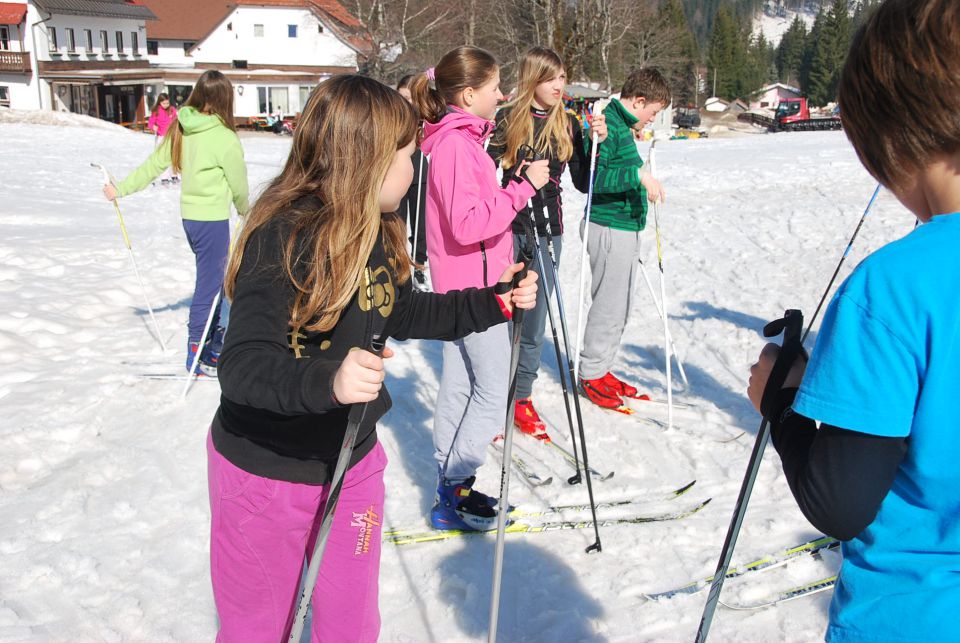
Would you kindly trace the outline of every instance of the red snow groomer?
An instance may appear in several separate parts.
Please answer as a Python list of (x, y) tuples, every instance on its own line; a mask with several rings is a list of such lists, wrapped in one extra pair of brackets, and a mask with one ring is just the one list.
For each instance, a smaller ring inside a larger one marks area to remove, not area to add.
[(817, 131), (842, 129), (842, 122), (838, 115), (819, 116), (811, 114), (807, 98), (802, 97), (796, 98), (785, 98), (781, 100), (772, 118), (769, 115), (752, 111), (741, 114), (738, 118), (759, 125), (766, 126), (770, 132), (793, 131)]

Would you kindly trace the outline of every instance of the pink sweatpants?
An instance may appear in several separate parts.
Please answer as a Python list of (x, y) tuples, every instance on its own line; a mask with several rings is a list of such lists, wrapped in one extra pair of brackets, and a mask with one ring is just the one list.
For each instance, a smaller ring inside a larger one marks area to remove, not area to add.
[[(329, 485), (317, 486), (277, 481), (247, 473), (221, 457), (208, 437), (208, 483), (212, 517), (210, 554), (212, 585), (220, 623), (217, 643), (275, 643), (286, 640), (296, 602), (304, 559), (312, 553)], [(311, 641), (325, 643), (376, 641), (379, 631), (378, 584), (384, 493), (383, 475), (387, 457), (379, 444), (351, 469), (347, 471), (312, 601)]]

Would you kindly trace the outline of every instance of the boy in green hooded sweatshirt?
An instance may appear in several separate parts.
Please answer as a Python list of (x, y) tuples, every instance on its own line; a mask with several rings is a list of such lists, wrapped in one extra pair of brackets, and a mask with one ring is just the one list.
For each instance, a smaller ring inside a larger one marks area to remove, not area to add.
[(588, 312), (580, 361), (579, 382), (581, 391), (590, 401), (604, 408), (619, 409), (623, 407), (623, 397), (642, 398), (635, 387), (622, 381), (610, 372), (619, 346), (633, 300), (634, 287), (640, 256), (640, 233), (646, 227), (647, 201), (662, 201), (665, 194), (660, 184), (644, 167), (633, 134), (652, 122), (656, 115), (671, 102), (671, 93), (662, 75), (656, 69), (640, 69), (631, 73), (625, 82), (619, 99), (614, 98), (604, 110), (609, 136), (599, 149), (589, 222), (588, 250), (591, 272), (591, 304)]
[(202, 74), (164, 140), (140, 167), (116, 186), (106, 185), (103, 192), (109, 201), (142, 190), (169, 167), (182, 174), (180, 206), (185, 233), (196, 260), (196, 283), (189, 316), (186, 368), (191, 370), (196, 354), (200, 350), (198, 370), (206, 375), (215, 376), (224, 330), (219, 324), (220, 310), (215, 311), (208, 338), (202, 337), (212, 303), (222, 287), (230, 239), (229, 222), (231, 201), (241, 216), (249, 210), (247, 175), (242, 149), (233, 123), (233, 86), (221, 72), (211, 70)]

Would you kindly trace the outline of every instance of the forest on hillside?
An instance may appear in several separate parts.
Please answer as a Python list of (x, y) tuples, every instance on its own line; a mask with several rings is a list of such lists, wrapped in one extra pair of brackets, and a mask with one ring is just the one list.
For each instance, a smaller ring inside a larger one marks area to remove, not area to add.
[[(503, 87), (507, 92), (512, 85), (517, 60), (526, 49), (534, 45), (553, 47), (564, 58), (570, 82), (590, 81), (615, 92), (631, 69), (656, 66), (670, 82), (676, 104), (699, 103), (713, 93), (725, 99), (748, 98), (767, 83), (781, 81), (798, 87), (818, 106), (834, 100), (840, 70), (855, 29), (866, 14), (880, 0), (511, 0), (495, 3), (472, 0), (346, 0), (345, 4), (363, 23), (373, 49), (363, 65), (364, 72), (388, 82), (433, 66), (446, 50), (462, 44), (472, 44), (492, 51), (502, 63)], [(787, 13), (802, 10), (816, 16), (811, 29), (798, 15), (776, 46), (761, 32), (753, 32), (753, 19), (760, 11)]]

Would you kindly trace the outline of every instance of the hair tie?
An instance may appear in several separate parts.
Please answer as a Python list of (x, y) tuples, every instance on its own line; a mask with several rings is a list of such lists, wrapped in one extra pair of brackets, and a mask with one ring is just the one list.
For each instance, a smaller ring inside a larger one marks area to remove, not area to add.
[(435, 81), (435, 67), (431, 67), (427, 69), (425, 73), (429, 81)]

